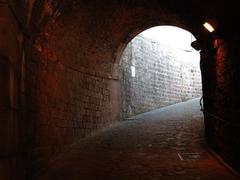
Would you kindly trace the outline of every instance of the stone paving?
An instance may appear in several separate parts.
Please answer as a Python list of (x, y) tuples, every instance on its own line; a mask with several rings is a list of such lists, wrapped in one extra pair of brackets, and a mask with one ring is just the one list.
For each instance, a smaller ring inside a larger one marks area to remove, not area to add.
[[(200, 111), (199, 98), (185, 103), (181, 103), (139, 115), (130, 120), (115, 124), (73, 144), (70, 151), (64, 153), (51, 162), (49, 169), (36, 179), (41, 180), (235, 180), (240, 178), (235, 176), (213, 157), (207, 150), (204, 140), (204, 126), (202, 112)], [(188, 159), (182, 159), (179, 157), (184, 157), (185, 153), (198, 153)]]

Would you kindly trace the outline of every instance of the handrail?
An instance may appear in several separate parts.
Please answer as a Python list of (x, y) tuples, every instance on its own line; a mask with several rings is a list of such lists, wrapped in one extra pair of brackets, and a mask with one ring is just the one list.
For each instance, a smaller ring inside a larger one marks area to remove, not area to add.
[(238, 123), (234, 123), (227, 121), (224, 119), (214, 114), (209, 112), (204, 109), (202, 101), (203, 101), (203, 95), (200, 99), (200, 101), (201, 111), (202, 111), (206, 114), (220, 121), (232, 126), (240, 127), (240, 124)]

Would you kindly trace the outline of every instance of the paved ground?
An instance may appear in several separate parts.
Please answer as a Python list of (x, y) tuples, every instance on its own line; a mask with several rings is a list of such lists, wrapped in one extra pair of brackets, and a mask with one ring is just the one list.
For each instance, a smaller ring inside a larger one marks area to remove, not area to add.
[[(52, 163), (51, 168), (38, 180), (235, 180), (240, 178), (235, 177), (214, 158), (210, 155), (206, 149), (203, 132), (204, 127), (202, 114), (199, 105), (199, 99), (195, 99), (187, 102), (174, 105), (137, 116), (135, 120), (130, 120), (116, 124), (74, 144), (69, 152), (60, 156)], [(185, 158), (186, 153), (197, 153), (187, 159), (181, 160), (181, 158)]]

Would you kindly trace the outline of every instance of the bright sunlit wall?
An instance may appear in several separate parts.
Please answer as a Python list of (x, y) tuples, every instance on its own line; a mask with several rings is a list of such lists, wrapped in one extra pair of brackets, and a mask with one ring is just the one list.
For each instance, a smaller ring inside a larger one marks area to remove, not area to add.
[(152, 28), (143, 32), (134, 38), (127, 46), (122, 56), (120, 63), (119, 72), (121, 88), (122, 108), (123, 116), (127, 117), (154, 109), (201, 96), (201, 78), (199, 64), (200, 57), (198, 52), (190, 46), (191, 42), (195, 40), (192, 34), (180, 28), (169, 26), (162, 26), (158, 27)]

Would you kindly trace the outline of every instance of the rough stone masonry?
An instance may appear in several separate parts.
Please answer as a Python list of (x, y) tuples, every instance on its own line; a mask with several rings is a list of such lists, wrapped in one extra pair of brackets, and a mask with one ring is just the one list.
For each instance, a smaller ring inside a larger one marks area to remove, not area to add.
[[(122, 116), (125, 118), (154, 109), (176, 103), (185, 101), (196, 97), (200, 97), (202, 93), (201, 84), (201, 78), (198, 52), (194, 51), (187, 51), (171, 47), (159, 41), (154, 41), (141, 34), (136, 37), (129, 43), (124, 52), (120, 61), (119, 72), (121, 88), (122, 106)], [(135, 77), (132, 78), (131, 67), (135, 67)]]

